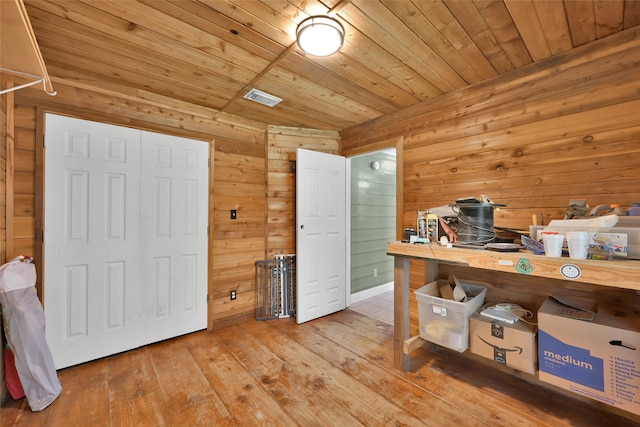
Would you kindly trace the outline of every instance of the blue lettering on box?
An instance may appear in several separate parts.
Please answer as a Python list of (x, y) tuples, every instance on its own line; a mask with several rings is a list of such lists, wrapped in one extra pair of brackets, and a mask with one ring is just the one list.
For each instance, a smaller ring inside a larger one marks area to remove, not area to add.
[(600, 391), (604, 391), (604, 364), (602, 359), (591, 356), (589, 350), (569, 345), (557, 339), (543, 331), (539, 331), (539, 369), (544, 372)]

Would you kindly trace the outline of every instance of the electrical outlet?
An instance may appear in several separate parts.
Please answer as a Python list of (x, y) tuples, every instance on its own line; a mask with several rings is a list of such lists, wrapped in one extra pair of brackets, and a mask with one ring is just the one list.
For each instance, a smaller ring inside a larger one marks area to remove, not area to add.
[(237, 296), (236, 290), (231, 290), (230, 293), (230, 300), (236, 300)]
[(233, 220), (237, 219), (237, 210), (233, 209), (231, 210), (230, 211), (230, 219)]
[(377, 278), (378, 272), (376, 267), (374, 270), (373, 268), (373, 277), (376, 278)]

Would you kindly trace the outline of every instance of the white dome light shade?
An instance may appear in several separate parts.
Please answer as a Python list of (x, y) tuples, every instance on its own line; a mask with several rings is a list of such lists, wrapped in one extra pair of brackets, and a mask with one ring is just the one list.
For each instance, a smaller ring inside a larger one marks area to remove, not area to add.
[(328, 56), (333, 54), (341, 48), (344, 40), (344, 29), (338, 21), (328, 16), (313, 16), (306, 19), (299, 24), (297, 30), (297, 42), (300, 48), (305, 52), (314, 56)]

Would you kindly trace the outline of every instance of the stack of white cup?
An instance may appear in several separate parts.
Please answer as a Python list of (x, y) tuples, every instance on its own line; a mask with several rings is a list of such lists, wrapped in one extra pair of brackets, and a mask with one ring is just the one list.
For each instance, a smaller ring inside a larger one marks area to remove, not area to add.
[(562, 251), (565, 235), (553, 232), (542, 232), (542, 238), (545, 250), (546, 256), (553, 257), (562, 257)]
[(576, 259), (585, 259), (587, 258), (590, 235), (588, 231), (569, 231), (565, 233), (570, 257)]

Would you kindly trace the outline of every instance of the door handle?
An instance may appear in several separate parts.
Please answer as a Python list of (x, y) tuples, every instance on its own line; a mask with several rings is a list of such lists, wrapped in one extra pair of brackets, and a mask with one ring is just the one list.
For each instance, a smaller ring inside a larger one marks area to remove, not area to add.
[(302, 225), (301, 224), (300, 229), (304, 229), (304, 225)]

